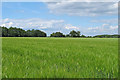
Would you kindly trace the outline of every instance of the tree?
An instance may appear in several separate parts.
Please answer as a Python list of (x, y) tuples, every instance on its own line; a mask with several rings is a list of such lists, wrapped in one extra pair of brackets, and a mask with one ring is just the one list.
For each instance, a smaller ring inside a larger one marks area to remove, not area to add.
[(65, 37), (65, 35), (64, 34), (60, 32), (55, 32), (57, 33), (53, 33), (49, 36), (52, 37)]
[(18, 28), (17, 30), (18, 34), (18, 37), (26, 37), (26, 31), (22, 29)]
[(46, 37), (48, 35), (44, 32), (39, 30), (33, 30), (35, 29), (24, 31), (26, 30), (24, 30), (20, 28), (13, 27), (7, 28), (5, 27), (0, 27), (1, 28), (2, 28), (2, 32), (1, 30), (2, 34), (2, 36), (5, 37)]
[(46, 33), (43, 32), (39, 30), (34, 30), (34, 36), (37, 37), (46, 37)]
[(87, 36), (87, 38), (92, 38), (92, 36)]
[(87, 37), (85, 35), (81, 35), (81, 37)]
[(69, 33), (70, 37), (80, 37), (80, 31), (75, 31), (73, 30)]
[(27, 30), (26, 35), (27, 33), (27, 37), (46, 37), (47, 36), (46, 33), (42, 32), (44, 31), (37, 30), (31, 29), (33, 30)]
[(11, 37), (17, 37), (18, 33), (17, 34), (16, 26), (15, 28), (11, 27), (8, 29), (8, 36)]
[(70, 37), (69, 33), (68, 35), (67, 33), (66, 37)]
[(98, 38), (119, 38), (120, 35), (116, 34), (117, 35), (97, 35), (93, 37), (96, 38), (94, 37)]
[(32, 37), (33, 35), (31, 30), (27, 30), (26, 33), (26, 37)]
[(2, 37), (2, 27), (0, 25), (0, 37)]
[(25, 30), (21, 29), (22, 28), (10, 27), (8, 30), (8, 36), (11, 37), (24, 37), (26, 33)]
[(2, 36), (5, 37), (9, 36), (8, 35), (8, 29), (5, 27), (1, 27), (2, 32)]

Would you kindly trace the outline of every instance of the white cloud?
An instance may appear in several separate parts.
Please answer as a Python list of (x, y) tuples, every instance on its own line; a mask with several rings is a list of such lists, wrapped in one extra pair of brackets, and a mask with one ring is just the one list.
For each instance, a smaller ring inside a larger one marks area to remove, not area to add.
[(50, 2), (46, 3), (50, 11), (50, 13), (57, 14), (65, 14), (75, 16), (93, 16), (108, 15), (117, 15), (117, 9), (118, 11), (117, 6), (118, 8), (117, 4), (119, 3), (107, 2), (66, 2), (62, 1), (60, 2), (52, 2), (52, 3)]
[(48, 27), (41, 27), (38, 29), (46, 29)]
[(118, 26), (110, 26), (110, 29), (113, 30), (118, 29)]
[(97, 20), (93, 20), (90, 22), (97, 23), (102, 23), (113, 24), (117, 24), (118, 23), (118, 19), (116, 18), (114, 19), (107, 19)]
[(13, 24), (13, 22), (8, 22), (4, 23), (1, 25), (0, 26), (2, 26), (11, 27)]
[(5, 26), (7, 25), (3, 24), (1, 25), (0, 26)]
[(93, 27), (89, 27), (88, 30), (96, 30), (100, 31), (111, 30), (118, 29), (118, 26), (114, 26), (107, 24), (102, 24), (102, 26)]
[(103, 24), (102, 27), (109, 26), (109, 24)]
[(89, 27), (88, 30), (95, 30), (99, 29), (99, 27)]
[(53, 25), (57, 24), (61, 24), (64, 23), (64, 20), (45, 20), (37, 18), (31, 19), (11, 19), (5, 18), (7, 19), (3, 19), (3, 24), (0, 26), (5, 26), (9, 28), (9, 27), (13, 26), (14, 27), (23, 27), (23, 29), (43, 29), (53, 27)]
[(70, 24), (66, 24), (65, 27), (65, 29), (71, 30), (69, 29), (75, 30), (79, 30), (79, 27), (74, 26)]
[(13, 24), (13, 22), (9, 22), (8, 25), (8, 26), (12, 26)]
[(117, 34), (118, 32), (118, 26), (117, 25), (115, 26), (107, 24), (103, 24), (100, 26), (94, 27), (90, 27), (87, 29), (86, 30), (87, 32), (85, 33), (90, 34)]

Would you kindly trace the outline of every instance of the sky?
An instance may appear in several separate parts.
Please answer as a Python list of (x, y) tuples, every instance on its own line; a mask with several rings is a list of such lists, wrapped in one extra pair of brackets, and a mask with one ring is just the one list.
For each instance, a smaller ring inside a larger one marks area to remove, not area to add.
[(56, 32), (61, 32), (65, 34), (67, 34), (72, 30), (80, 31), (82, 35), (83, 34), (89, 36), (91, 36), (103, 34), (118, 34), (118, 3), (116, 2), (64, 2), (60, 1), (62, 2), (3, 2), (2, 5), (2, 22), (1, 26), (10, 27), (16, 27), (21, 28), (25, 30), (32, 29), (38, 29), (47, 33), (48, 37), (51, 33)]

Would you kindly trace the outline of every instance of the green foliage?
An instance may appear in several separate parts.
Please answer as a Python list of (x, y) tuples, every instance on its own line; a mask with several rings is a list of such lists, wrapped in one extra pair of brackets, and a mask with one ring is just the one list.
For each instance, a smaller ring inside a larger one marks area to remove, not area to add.
[(22, 37), (18, 38), (14, 37), (16, 38), (2, 38), (2, 78), (117, 78), (118, 76), (118, 39), (114, 38), (106, 38), (108, 39), (102, 38), (20, 38)]
[[(24, 37), (25, 35), (25, 31), (19, 28), (13, 27), (15, 28), (11, 27), (8, 29), (7, 28), (8, 32), (5, 33), (8, 34), (9, 37)], [(3, 33), (4, 33), (4, 32), (3, 31)], [(4, 36), (4, 35), (3, 34), (3, 36)], [(7, 37), (7, 36), (6, 35), (6, 37)]]
[(60, 32), (55, 32), (57, 33), (53, 33), (49, 36), (52, 37), (65, 37), (65, 35), (64, 34)]
[(2, 29), (2, 36), (7, 37), (8, 35), (8, 29), (5, 27), (0, 28)]
[(92, 36), (95, 38), (120, 38), (120, 35), (95, 35), (97, 36)]
[(81, 35), (81, 37), (87, 37), (85, 35)]
[(80, 31), (75, 31), (73, 30), (69, 33), (70, 37), (80, 37)]
[(66, 37), (70, 37), (69, 33), (68, 35), (67, 33)]
[(2, 27), (2, 36), (5, 37), (46, 37), (47, 36), (45, 32), (38, 30), (33, 30), (35, 29), (31, 30), (28, 30), (26, 31), (20, 28), (12, 27), (8, 28), (4, 27)]
[(85, 36), (88, 38), (92, 38), (92, 36)]
[(27, 30), (26, 35), (27, 33), (27, 37), (46, 37), (47, 36), (46, 33), (43, 32), (39, 30), (35, 30), (33, 29), (31, 30)]

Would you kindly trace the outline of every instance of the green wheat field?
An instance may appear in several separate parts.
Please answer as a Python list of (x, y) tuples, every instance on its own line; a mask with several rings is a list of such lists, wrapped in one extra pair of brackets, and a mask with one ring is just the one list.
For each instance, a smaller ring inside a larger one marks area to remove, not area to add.
[(8, 38), (2, 38), (2, 78), (117, 78), (118, 76), (118, 39), (116, 38), (48, 38), (50, 37), (44, 38), (38, 38), (32, 37), (24, 38), (16, 37), (12, 38), (10, 37)]

